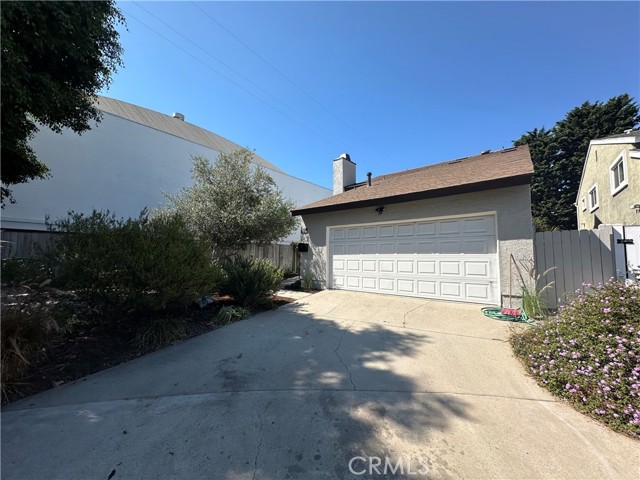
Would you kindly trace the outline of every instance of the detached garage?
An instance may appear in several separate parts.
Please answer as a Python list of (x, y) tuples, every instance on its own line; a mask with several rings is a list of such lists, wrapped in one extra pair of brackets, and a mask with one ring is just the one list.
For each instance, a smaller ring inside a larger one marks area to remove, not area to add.
[[(368, 179), (356, 184), (356, 166), (346, 153), (334, 161), (334, 195), (291, 212), (304, 218), (303, 241), (310, 246), (302, 255), (302, 274), (311, 275), (318, 287), (498, 305), (509, 303), (510, 255), (518, 266), (533, 260), (533, 231), (530, 200), (530, 184), (533, 168), (528, 148), (524, 146), (479, 155)], [(518, 305), (520, 289), (517, 271), (511, 266), (513, 304)]]

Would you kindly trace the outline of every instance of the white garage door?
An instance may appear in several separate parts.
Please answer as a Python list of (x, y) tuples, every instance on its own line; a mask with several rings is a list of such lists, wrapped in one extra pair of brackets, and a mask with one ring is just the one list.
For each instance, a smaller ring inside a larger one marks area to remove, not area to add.
[(476, 217), (452, 218), (329, 228), (329, 262), (331, 283), (330, 288), (462, 301), (495, 304), (500, 304), (498, 288), (498, 265), (494, 215)]

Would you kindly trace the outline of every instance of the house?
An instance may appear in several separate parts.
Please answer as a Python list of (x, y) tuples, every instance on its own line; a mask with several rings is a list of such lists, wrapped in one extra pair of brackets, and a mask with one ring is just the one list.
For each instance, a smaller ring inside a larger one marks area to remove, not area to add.
[(640, 225), (640, 130), (628, 130), (624, 133), (590, 141), (583, 169), (576, 202), (577, 212), (577, 223), (580, 230), (598, 228), (601, 224)]
[(303, 275), (311, 275), (320, 288), (341, 289), (489, 304), (509, 304), (510, 291), (516, 306), (520, 292), (516, 267), (533, 260), (533, 228), (531, 211), (530, 186), (533, 169), (528, 146), (521, 146), (459, 159), (420, 168), (380, 176), (356, 183), (356, 165), (346, 153), (334, 161), (334, 195), (294, 210), (292, 214), (301, 215), (304, 223), (303, 241), (309, 245), (301, 260)]
[[(167, 202), (162, 192), (177, 193), (181, 188), (191, 184), (191, 155), (202, 155), (214, 161), (220, 152), (229, 153), (241, 147), (237, 144), (202, 128), (187, 122), (182, 114), (167, 115), (112, 98), (99, 97), (97, 106), (103, 115), (102, 121), (89, 131), (79, 135), (67, 129), (60, 135), (43, 126), (30, 143), (37, 155), (51, 170), (52, 177), (12, 186), (17, 203), (7, 205), (2, 214), (2, 230), (36, 231), (45, 230), (45, 215), (53, 219), (64, 217), (70, 209), (80, 212), (89, 212), (93, 209), (108, 209), (122, 217), (137, 217), (143, 208), (153, 208)], [(258, 155), (254, 155), (253, 162), (264, 167), (284, 194), (299, 206), (330, 196), (332, 190), (292, 176)], [(298, 230), (281, 242), (287, 243), (301, 239)]]

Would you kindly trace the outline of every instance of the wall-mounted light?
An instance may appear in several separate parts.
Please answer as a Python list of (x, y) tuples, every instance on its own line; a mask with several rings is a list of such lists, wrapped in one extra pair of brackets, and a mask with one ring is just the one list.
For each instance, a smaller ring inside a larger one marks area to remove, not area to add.
[(379, 206), (381, 207), (378, 207), (374, 210), (380, 215), (387, 209), (383, 206)]

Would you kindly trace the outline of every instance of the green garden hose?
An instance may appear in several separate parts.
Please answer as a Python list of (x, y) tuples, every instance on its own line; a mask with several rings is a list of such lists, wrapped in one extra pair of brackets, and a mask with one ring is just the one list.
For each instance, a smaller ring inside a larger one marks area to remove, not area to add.
[(521, 315), (517, 316), (510, 315), (502, 313), (503, 308), (499, 307), (485, 307), (481, 309), (481, 310), (484, 315), (488, 317), (493, 319), (505, 321), (526, 323), (530, 325), (534, 325), (534, 322), (527, 315), (524, 309), (520, 309)]

